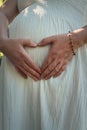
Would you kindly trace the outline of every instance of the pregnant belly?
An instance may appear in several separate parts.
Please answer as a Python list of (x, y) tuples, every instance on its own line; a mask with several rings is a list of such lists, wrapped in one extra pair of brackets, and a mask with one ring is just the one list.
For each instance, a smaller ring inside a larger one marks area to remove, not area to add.
[[(36, 42), (37, 45), (43, 38), (54, 35), (66, 32), (68, 32), (69, 29), (70, 31), (70, 28), (66, 21), (63, 19), (58, 17), (55, 13), (55, 11), (53, 12), (52, 10), (52, 14), (48, 9), (48, 11), (44, 8), (39, 6), (33, 5), (30, 7), (28, 7), (23, 10), (14, 20), (11, 24), (9, 28), (9, 32), (10, 38), (19, 38), (30, 39)], [(27, 52), (38, 65), (41, 66), (43, 63), (45, 59), (48, 54), (50, 47), (50, 45), (44, 47), (38, 48), (40, 47), (36, 48), (30, 48), (26, 47), (25, 49)]]

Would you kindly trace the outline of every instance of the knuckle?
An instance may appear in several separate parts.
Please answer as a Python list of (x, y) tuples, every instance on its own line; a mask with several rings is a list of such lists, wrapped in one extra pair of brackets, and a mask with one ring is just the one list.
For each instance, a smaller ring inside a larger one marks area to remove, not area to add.
[(47, 69), (45, 72), (44, 70), (44, 75), (48, 74), (48, 73)]
[(66, 66), (63, 66), (62, 70), (64, 71), (66, 68)]
[(33, 77), (32, 76), (29, 72), (28, 75), (29, 77)]
[(47, 61), (48, 64), (50, 64), (53, 59), (50, 57), (49, 58)]
[(49, 66), (49, 70), (51, 70), (55, 67), (55, 63), (54, 63)]
[(69, 60), (65, 60), (64, 63), (65, 65), (69, 63)]
[(59, 70), (57, 66), (55, 69), (55, 72), (59, 72), (57, 71)]
[(56, 59), (58, 54), (56, 53), (58, 52), (54, 52), (51, 54), (52, 60), (55, 60)]
[(19, 52), (19, 54), (18, 58), (23, 59), (25, 57), (23, 53), (21, 52)]
[(54, 60), (53, 65), (54, 66), (56, 67), (57, 63), (58, 65), (58, 60)]
[(42, 43), (45, 43), (46, 41), (45, 37), (42, 41)]
[(17, 39), (17, 41), (19, 44), (24, 43), (24, 39)]
[(52, 70), (51, 66), (49, 66), (48, 69), (50, 72)]
[(32, 43), (32, 41), (33, 40), (29, 39), (29, 42)]
[(30, 39), (25, 42), (28, 42), (30, 44), (32, 44), (32, 40)]
[(25, 40), (23, 39), (18, 39), (20, 40), (18, 41), (23, 43)]
[(36, 76), (38, 76), (38, 74), (34, 71), (31, 73)]
[(58, 53), (57, 52), (53, 52), (52, 55), (54, 57), (56, 57)]

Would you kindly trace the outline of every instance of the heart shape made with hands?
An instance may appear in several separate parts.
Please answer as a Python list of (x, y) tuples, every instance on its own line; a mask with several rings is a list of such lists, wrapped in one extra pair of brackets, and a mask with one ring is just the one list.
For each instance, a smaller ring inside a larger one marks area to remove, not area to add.
[(26, 51), (32, 59), (38, 66), (40, 69), (42, 67), (45, 61), (45, 60), (47, 57), (50, 51), (51, 44), (43, 46), (41, 47), (38, 43), (37, 46), (35, 48), (31, 48), (27, 47), (25, 49)]

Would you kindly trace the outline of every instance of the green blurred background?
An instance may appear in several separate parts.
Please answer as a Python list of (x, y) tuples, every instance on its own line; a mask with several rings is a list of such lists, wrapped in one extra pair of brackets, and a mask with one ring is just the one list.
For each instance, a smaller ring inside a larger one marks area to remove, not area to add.
[[(4, 0), (0, 0), (0, 6), (6, 1)], [(0, 62), (1, 64), (1, 59), (3, 55), (0, 51)]]
[(4, 2), (6, 1), (4, 0), (0, 0), (0, 7), (3, 3)]

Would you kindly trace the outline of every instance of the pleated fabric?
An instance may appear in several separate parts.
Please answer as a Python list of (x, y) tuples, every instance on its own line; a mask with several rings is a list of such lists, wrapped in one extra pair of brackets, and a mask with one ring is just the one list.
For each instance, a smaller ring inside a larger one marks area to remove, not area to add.
[[(29, 77), (27, 80), (20, 76), (10, 61), (4, 55), (0, 69), (0, 130), (87, 130), (87, 45), (82, 46), (84, 47), (79, 48), (77, 54), (73, 57), (72, 61), (68, 64), (66, 69), (61, 75), (56, 78), (50, 78), (49, 80), (45, 80), (35, 81)], [(69, 30), (72, 31), (81, 27), (87, 24), (87, 0), (29, 0), (18, 0), (18, 5), (20, 13), (14, 20), (11, 24), (9, 30), (10, 38), (24, 38), (24, 39), (28, 38), (34, 41), (38, 44), (43, 38), (54, 35), (58, 34), (67, 33)], [(34, 48), (34, 49), (26, 47), (25, 50), (32, 58), (37, 65), (40, 66), (42, 65), (48, 54), (50, 49), (50, 45), (40, 48)]]

